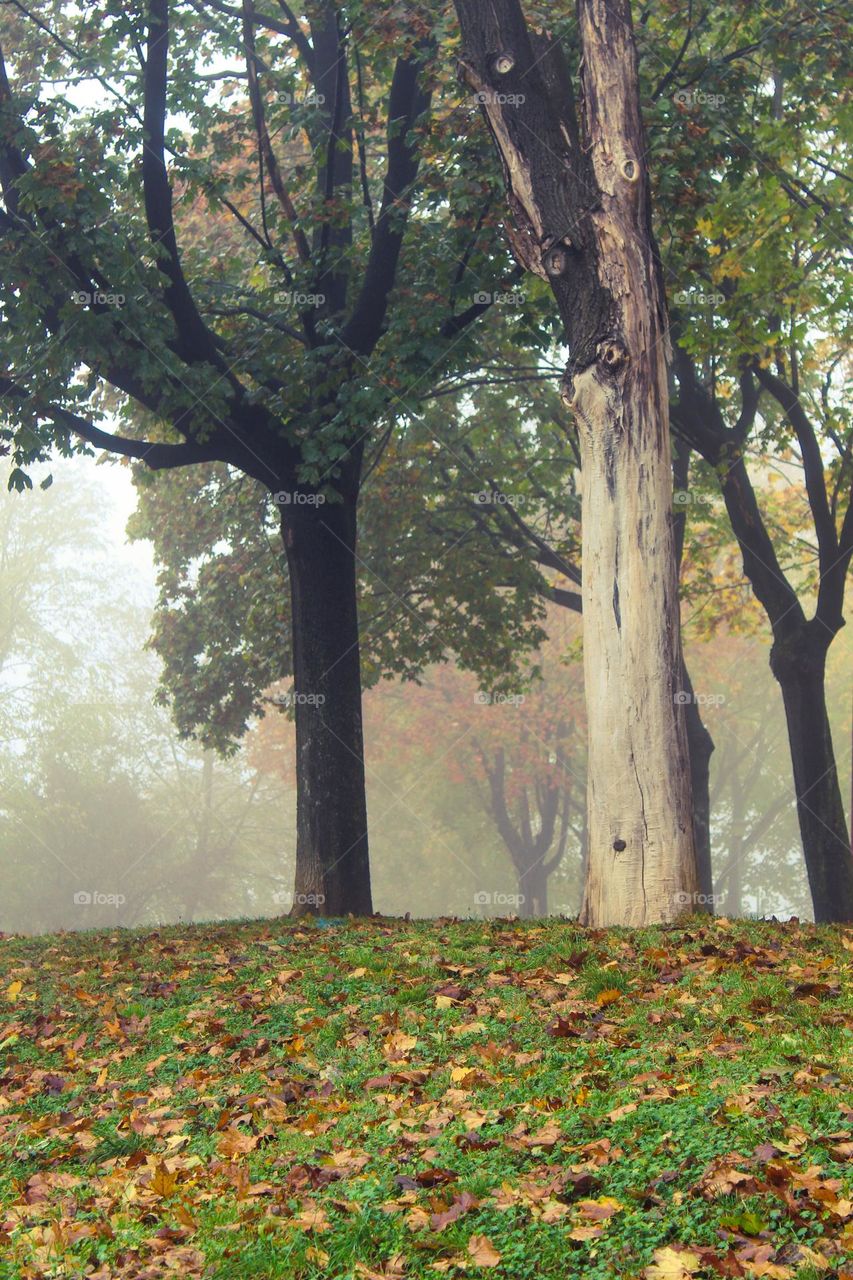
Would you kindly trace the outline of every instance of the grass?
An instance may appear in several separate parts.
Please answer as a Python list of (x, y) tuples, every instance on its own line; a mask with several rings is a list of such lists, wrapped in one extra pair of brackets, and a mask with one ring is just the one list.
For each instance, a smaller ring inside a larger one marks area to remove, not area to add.
[(852, 1277), (843, 1260), (853, 1252), (849, 1067), (851, 931), (802, 925), (696, 920), (668, 929), (591, 931), (566, 923), (373, 921), (324, 926), (278, 921), (2, 940), (0, 1109), (0, 1278), (167, 1277), (424, 1280), (465, 1274), (519, 1280), (768, 1276), (777, 1280)]

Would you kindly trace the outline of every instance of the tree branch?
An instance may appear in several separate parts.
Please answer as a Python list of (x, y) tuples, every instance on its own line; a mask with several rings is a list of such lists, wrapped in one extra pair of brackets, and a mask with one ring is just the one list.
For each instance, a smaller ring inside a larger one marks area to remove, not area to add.
[(8, 378), (0, 377), (0, 396), (9, 396), (20, 404), (31, 404), (33, 413), (37, 416), (47, 418), (61, 428), (98, 448), (143, 462), (153, 470), (169, 469), (204, 462), (221, 460), (221, 452), (213, 447), (189, 443), (177, 445), (135, 440), (103, 431), (75, 413), (58, 405), (40, 403), (36, 397)]
[(409, 138), (417, 120), (428, 110), (431, 94), (422, 85), (422, 57), (426, 50), (422, 42), (412, 56), (399, 58), (396, 63), (389, 95), (388, 118), (387, 165), (382, 198), (364, 278), (357, 300), (342, 335), (343, 342), (358, 354), (369, 355), (381, 334), (390, 292), (393, 287), (408, 216), (408, 194), (418, 172), (420, 153), (419, 144)]

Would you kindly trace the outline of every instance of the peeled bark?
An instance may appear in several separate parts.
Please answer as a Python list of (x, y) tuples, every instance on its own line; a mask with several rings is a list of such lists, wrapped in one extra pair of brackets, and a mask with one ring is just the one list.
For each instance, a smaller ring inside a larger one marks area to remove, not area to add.
[(308, 495), (293, 494), (291, 502), (282, 507), (282, 527), (291, 583), (297, 788), (297, 849), (293, 914), (366, 915), (372, 914), (365, 791), (359, 641), (356, 595), (356, 503), (347, 501), (317, 505), (293, 500)]
[(504, 167), (508, 201), (515, 222), (509, 239), (520, 262), (550, 280), (565, 326), (571, 355), (564, 394), (578, 425), (582, 458), (584, 659), (589, 736), (588, 777), (589, 872), (581, 918), (586, 924), (640, 924), (671, 920), (695, 908), (698, 892), (684, 711), (675, 697), (681, 662), (676, 572), (671, 514), (672, 490), (668, 424), (667, 321), (652, 237), (634, 42), (628, 0), (578, 0), (582, 60), (582, 110), (576, 112), (568, 69), (552, 37), (529, 32), (517, 0), (457, 0), (465, 51), (462, 74), (479, 97)]

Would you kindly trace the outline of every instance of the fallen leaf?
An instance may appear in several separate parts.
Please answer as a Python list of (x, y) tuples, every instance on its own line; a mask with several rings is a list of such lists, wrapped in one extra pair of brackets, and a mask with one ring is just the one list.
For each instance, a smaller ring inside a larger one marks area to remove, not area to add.
[(501, 1257), (487, 1236), (474, 1234), (469, 1238), (467, 1249), (468, 1255), (476, 1266), (484, 1268), (493, 1268), (500, 1263)]

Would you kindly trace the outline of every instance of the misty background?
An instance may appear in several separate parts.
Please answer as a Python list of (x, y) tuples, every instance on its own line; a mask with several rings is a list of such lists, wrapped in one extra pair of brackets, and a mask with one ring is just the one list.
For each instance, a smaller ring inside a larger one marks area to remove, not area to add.
[[(166, 707), (155, 705), (159, 660), (145, 648), (156, 595), (156, 571), (148, 543), (129, 541), (124, 530), (136, 500), (129, 467), (79, 458), (57, 467), (51, 487), (21, 494), (0, 489), (0, 930), (30, 933), (280, 914), (290, 909), (295, 853), (295, 787), (292, 775), (293, 729), (287, 714), (275, 709), (249, 733), (238, 753), (227, 760), (179, 738)], [(415, 916), (524, 914), (518, 865), (506, 840), (506, 820), (521, 843), (546, 845), (548, 913), (574, 915), (579, 904), (584, 835), (584, 737), (579, 620), (558, 609), (549, 614), (540, 682), (491, 703), (472, 678), (449, 664), (431, 670), (422, 686), (386, 681), (365, 695), (365, 726), (375, 901), (379, 912)], [(810, 915), (780, 693), (768, 667), (768, 636), (738, 634), (736, 625), (703, 639), (688, 626), (684, 643), (697, 697), (716, 746), (711, 767), (715, 910), (728, 915)], [(829, 657), (830, 708), (843, 792), (849, 803), (851, 756), (851, 638), (842, 632)]]

